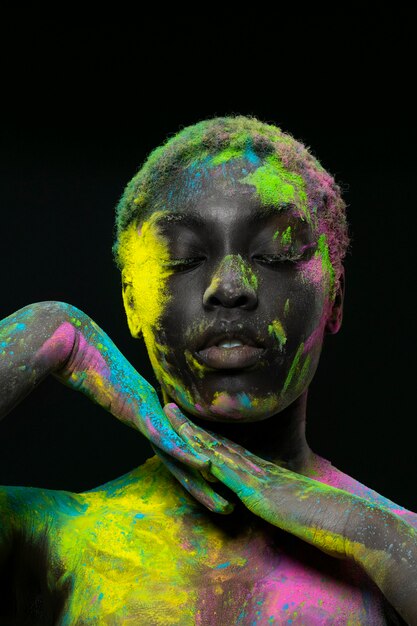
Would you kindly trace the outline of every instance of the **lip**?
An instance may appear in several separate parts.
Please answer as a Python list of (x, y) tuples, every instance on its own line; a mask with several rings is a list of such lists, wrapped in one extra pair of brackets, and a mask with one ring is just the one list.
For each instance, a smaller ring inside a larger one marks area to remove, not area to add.
[(247, 368), (256, 364), (265, 351), (263, 348), (252, 345), (244, 344), (245, 345), (229, 348), (223, 348), (216, 345), (212, 345), (196, 352), (196, 357), (204, 364), (213, 369), (240, 369)]
[(254, 332), (250, 329), (225, 328), (223, 327), (216, 331), (213, 329), (208, 329), (200, 338), (199, 345), (194, 346), (197, 351), (202, 351), (213, 346), (217, 346), (222, 341), (229, 341), (236, 340), (240, 341), (243, 345), (260, 348), (264, 347), (263, 343), (256, 337)]

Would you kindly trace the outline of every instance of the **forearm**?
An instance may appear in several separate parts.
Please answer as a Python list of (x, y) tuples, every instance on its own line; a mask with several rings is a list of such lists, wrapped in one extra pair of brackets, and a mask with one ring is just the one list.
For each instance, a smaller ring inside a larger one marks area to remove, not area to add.
[[(298, 483), (296, 496), (280, 502), (280, 506), (274, 509), (276, 520), (280, 514), (285, 518), (277, 524), (332, 556), (352, 559), (360, 566), (379, 588), (388, 601), (407, 623), (413, 626), (417, 626), (417, 530), (389, 509), (344, 491), (328, 487), (311, 480), (303, 485), (301, 479)], [(306, 523), (297, 523), (304, 519)]]
[(140, 411), (155, 407), (158, 401), (155, 391), (147, 381), (141, 377), (120, 352), (104, 331), (97, 326), (89, 316), (73, 306), (62, 302), (39, 302), (20, 309), (0, 323), (0, 416), (4, 416), (48, 375), (53, 375), (68, 386), (84, 393), (91, 399), (132, 427), (134, 421)]
[(66, 341), (61, 340), (60, 345), (56, 345), (54, 353), (51, 352), (48, 359), (39, 360), (37, 356), (38, 352), (48, 339), (52, 336), (59, 326), (68, 316), (61, 303), (49, 302), (40, 302), (22, 308), (0, 322), (0, 383), (1, 387), (0, 402), (0, 416), (3, 417), (50, 373), (62, 365), (68, 358), (74, 345), (75, 331), (66, 337)]
[(167, 405), (165, 409), (171, 422), (187, 441), (199, 440), (205, 452), (211, 460), (211, 474), (236, 493), (249, 510), (267, 522), (302, 539), (328, 554), (337, 558), (354, 560), (379, 587), (388, 601), (408, 623), (417, 626), (417, 530), (387, 508), (351, 493), (289, 470), (256, 456), (248, 450), (224, 437), (198, 427), (175, 409), (175, 405)]
[[(299, 484), (296, 498), (286, 501), (289, 510), (285, 514), (285, 521), (280, 522), (279, 526), (286, 529), (331, 555), (351, 559), (359, 565), (380, 589), (388, 601), (407, 623), (413, 626), (417, 626), (417, 530), (396, 514), (386, 508), (344, 491), (325, 486), (317, 487), (315, 481), (311, 481), (306, 490)], [(305, 506), (307, 524), (296, 523), (304, 518), (302, 510)], [(285, 509), (285, 503), (281, 501), (280, 510)], [(309, 507), (308, 503), (312, 500), (317, 502)]]
[(417, 530), (398, 516), (391, 512), (382, 508), (366, 509), (366, 511), (357, 524), (356, 541), (352, 543), (352, 557), (378, 586), (386, 598), (409, 625), (417, 626)]

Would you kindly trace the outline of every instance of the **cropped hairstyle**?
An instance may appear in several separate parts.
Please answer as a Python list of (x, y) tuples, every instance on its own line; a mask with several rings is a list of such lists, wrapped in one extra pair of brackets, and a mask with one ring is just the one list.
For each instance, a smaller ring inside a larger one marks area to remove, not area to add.
[[(343, 260), (349, 248), (350, 242), (346, 212), (347, 205), (342, 197), (342, 190), (331, 174), (324, 169), (309, 148), (278, 127), (261, 121), (253, 116), (231, 115), (224, 117), (214, 117), (183, 128), (150, 153), (138, 171), (127, 185), (116, 207), (115, 232), (113, 248), (114, 261), (121, 270), (124, 266), (123, 248), (120, 244), (121, 235), (133, 221), (142, 221), (153, 211), (159, 191), (177, 175), (196, 161), (212, 159), (213, 163), (220, 163), (244, 155), (248, 148), (261, 159), (276, 163), (287, 172), (304, 181), (307, 207), (316, 217), (319, 234), (325, 233), (330, 263), (333, 265), (335, 289), (339, 286)], [(271, 186), (270, 197), (275, 192)]]

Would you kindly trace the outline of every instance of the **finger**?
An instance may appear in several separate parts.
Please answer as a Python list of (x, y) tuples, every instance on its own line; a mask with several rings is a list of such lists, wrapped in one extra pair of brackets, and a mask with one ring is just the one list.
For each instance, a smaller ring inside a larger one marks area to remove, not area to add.
[(164, 406), (164, 411), (170, 418), (173, 425), (181, 435), (185, 441), (193, 440), (197, 437), (202, 440), (210, 446), (208, 452), (210, 454), (211, 462), (210, 472), (213, 477), (237, 493), (239, 488), (253, 481), (253, 477), (249, 473), (241, 461), (240, 455), (231, 452), (219, 441), (189, 421), (178, 409), (173, 402)]
[(279, 471), (279, 466), (254, 454), (242, 446), (228, 439), (209, 430), (208, 429), (207, 435), (217, 442), (216, 452), (222, 454), (222, 458), (226, 458), (236, 462), (239, 458), (239, 464), (249, 472), (253, 473), (260, 477), (266, 474), (268, 470)]
[(210, 510), (222, 514), (230, 514), (234, 509), (234, 504), (224, 499), (210, 488), (201, 476), (198, 471), (190, 468), (186, 468), (176, 460), (170, 457), (164, 452), (151, 444), (154, 450), (157, 455), (170, 471), (190, 494)]
[(193, 444), (201, 446), (202, 452), (206, 452), (204, 442), (213, 443), (213, 447), (219, 443), (210, 436), (206, 437), (207, 431), (200, 428), (194, 424), (184, 416), (178, 407), (175, 403), (169, 403), (164, 406), (163, 410), (165, 414), (169, 419), (170, 423), (174, 426), (178, 434), (191, 445)]
[[(197, 445), (201, 450), (200, 455), (205, 459), (209, 458), (204, 441), (203, 442), (205, 431), (202, 429), (198, 429), (201, 436), (196, 436), (191, 423), (182, 413), (178, 406), (172, 403), (164, 407), (164, 413), (169, 419), (170, 425), (175, 427), (176, 431), (181, 437), (182, 440), (191, 448)], [(212, 475), (209, 470), (209, 465), (205, 465), (202, 467), (198, 467), (206, 480), (214, 483), (219, 482), (217, 478)]]
[(263, 460), (250, 453), (244, 448), (221, 436), (202, 429), (194, 424), (183, 415), (173, 402), (164, 406), (164, 411), (169, 417), (173, 425), (186, 441), (197, 438), (204, 443), (205, 449), (211, 460), (210, 473), (238, 496), (252, 510), (257, 502), (261, 501), (262, 483), (267, 471), (247, 457), (247, 453), (262, 462)]
[(142, 424), (145, 431), (143, 434), (147, 437), (151, 444), (153, 443), (160, 449), (164, 451), (169, 455), (179, 460), (179, 461), (196, 469), (208, 469), (210, 465), (210, 461), (207, 455), (195, 449), (180, 437), (172, 426), (164, 411), (160, 408), (157, 412), (149, 413), (143, 417)]
[[(199, 470), (202, 475), (205, 479), (206, 480), (212, 483), (218, 483), (219, 481), (207, 468), (203, 467), (201, 468), (199, 468)], [(210, 461), (210, 465), (211, 467), (211, 463)]]
[(216, 455), (220, 455), (223, 461), (228, 460), (235, 470), (238, 466), (243, 470), (261, 476), (265, 474), (264, 466), (270, 464), (266, 461), (249, 452), (248, 450), (226, 438), (211, 431), (200, 428), (185, 417), (174, 403), (170, 403), (164, 406), (164, 412), (169, 417), (170, 421), (182, 438), (190, 445), (194, 442), (198, 442), (202, 447), (203, 452), (211, 459), (213, 465), (216, 461)]

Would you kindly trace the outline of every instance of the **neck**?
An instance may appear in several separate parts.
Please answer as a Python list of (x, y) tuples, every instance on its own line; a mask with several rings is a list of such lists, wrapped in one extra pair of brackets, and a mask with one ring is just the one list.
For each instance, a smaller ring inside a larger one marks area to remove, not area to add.
[(235, 423), (205, 420), (183, 412), (196, 425), (225, 437), (247, 449), (254, 454), (264, 459), (299, 473), (307, 472), (310, 464), (315, 456), (307, 443), (305, 435), (306, 411), (308, 389), (290, 405), (280, 412), (262, 421)]

